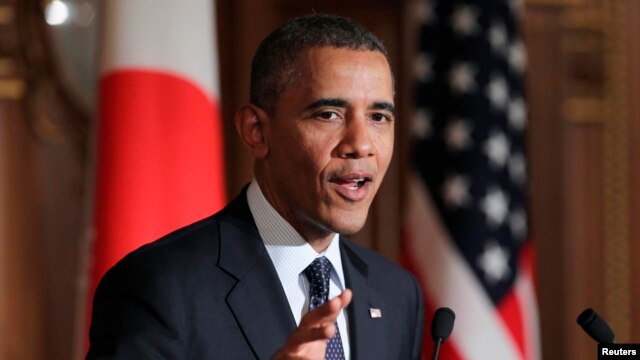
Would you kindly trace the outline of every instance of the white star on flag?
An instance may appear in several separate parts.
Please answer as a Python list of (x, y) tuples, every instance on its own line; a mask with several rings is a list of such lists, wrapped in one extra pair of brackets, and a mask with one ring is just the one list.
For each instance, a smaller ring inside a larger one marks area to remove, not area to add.
[(526, 177), (526, 165), (524, 157), (521, 153), (517, 153), (519, 154), (514, 154), (509, 158), (508, 165), (509, 174), (513, 182), (519, 184), (524, 184)]
[(467, 148), (471, 145), (472, 140), (470, 136), (471, 131), (467, 121), (462, 119), (458, 119), (450, 122), (446, 130), (445, 138), (449, 149), (454, 150), (463, 150)]
[(487, 86), (486, 92), (486, 96), (490, 99), (492, 106), (496, 109), (504, 111), (507, 105), (508, 101), (508, 85), (506, 81), (503, 76), (499, 76), (494, 75)]
[(526, 124), (526, 109), (525, 104), (522, 98), (518, 97), (509, 103), (507, 111), (507, 115), (510, 126), (514, 129), (519, 131), (523, 131)]
[(509, 254), (508, 250), (500, 246), (496, 241), (487, 241), (484, 252), (479, 256), (478, 265), (485, 273), (485, 280), (490, 284), (495, 284), (507, 278), (511, 272), (508, 262)]
[(471, 64), (467, 63), (456, 63), (452, 68), (450, 75), (450, 86), (452, 90), (459, 94), (464, 94), (469, 92), (475, 88), (475, 70)]
[(509, 155), (509, 141), (503, 132), (499, 131), (493, 131), (485, 143), (483, 149), (486, 155), (489, 159), (491, 165), (495, 168), (501, 168), (505, 166)]
[(527, 61), (526, 60), (526, 52), (525, 48), (522, 43), (522, 41), (518, 39), (512, 43), (509, 47), (508, 52), (508, 61), (511, 67), (520, 75), (522, 75), (526, 66)]
[(525, 240), (525, 237), (527, 233), (528, 229), (525, 210), (519, 209), (512, 212), (509, 216), (509, 226), (514, 236), (517, 240), (521, 241)]
[(478, 13), (470, 6), (461, 6), (456, 10), (452, 16), (452, 27), (455, 32), (460, 35), (467, 36), (473, 35), (479, 32), (479, 28), (477, 22)]
[(471, 199), (469, 193), (470, 182), (468, 178), (460, 175), (456, 175), (448, 178), (445, 182), (443, 186), (443, 198), (445, 202), (451, 207), (460, 207), (468, 204)]
[(433, 62), (432, 58), (424, 53), (420, 53), (416, 59), (414, 65), (414, 71), (415, 75), (420, 81), (425, 82), (431, 80), (433, 76), (433, 69), (432, 71)]
[(434, 16), (433, 9), (430, 2), (425, 1), (417, 1), (415, 8), (415, 15), (419, 22), (423, 25), (430, 24), (433, 20)]
[(412, 132), (414, 136), (420, 139), (424, 139), (430, 136), (432, 132), (431, 117), (429, 113), (425, 109), (421, 108), (416, 111), (412, 119)]
[(521, 11), (523, 7), (524, 0), (508, 0), (508, 5), (513, 13), (517, 16)]
[(508, 213), (508, 204), (509, 200), (503, 191), (497, 188), (491, 188), (482, 200), (480, 205), (487, 218), (489, 225), (496, 227), (502, 225)]
[(505, 28), (504, 24), (496, 22), (492, 24), (489, 30), (488, 38), (491, 45), (493, 49), (496, 53), (503, 54), (507, 49), (508, 38), (507, 37), (507, 31)]

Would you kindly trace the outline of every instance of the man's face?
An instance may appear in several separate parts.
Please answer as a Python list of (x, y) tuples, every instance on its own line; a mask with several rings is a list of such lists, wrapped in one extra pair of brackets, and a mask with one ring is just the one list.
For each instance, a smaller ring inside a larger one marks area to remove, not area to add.
[(380, 52), (323, 47), (310, 49), (301, 53), (296, 64), (299, 71), (298, 79), (281, 94), (268, 121), (264, 124), (264, 134), (268, 152), (257, 167), (257, 177), (266, 196), (283, 217), (308, 241), (325, 238), (335, 232), (349, 234), (356, 232), (364, 225), (370, 205), (387, 169), (392, 156), (394, 136), (394, 108), (392, 75), (386, 57)]

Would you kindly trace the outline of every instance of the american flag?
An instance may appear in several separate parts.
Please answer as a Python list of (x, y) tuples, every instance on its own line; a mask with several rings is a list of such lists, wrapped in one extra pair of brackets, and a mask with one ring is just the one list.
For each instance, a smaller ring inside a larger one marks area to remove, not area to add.
[[(540, 359), (537, 311), (533, 281), (533, 265), (531, 241), (528, 236), (526, 197), (526, 166), (524, 152), (526, 109), (523, 94), (523, 76), (526, 64), (525, 50), (518, 32), (517, 20), (521, 5), (518, 1), (500, 1), (418, 0), (415, 13), (420, 25), (419, 35), (420, 47), (415, 63), (415, 113), (412, 120), (412, 159), (414, 171), (408, 176), (406, 224), (403, 245), (405, 262), (421, 281), (425, 290), (427, 325), (435, 308), (446, 305), (457, 313), (453, 334), (441, 351), (440, 359)], [(431, 338), (426, 336), (425, 356), (430, 353)]]

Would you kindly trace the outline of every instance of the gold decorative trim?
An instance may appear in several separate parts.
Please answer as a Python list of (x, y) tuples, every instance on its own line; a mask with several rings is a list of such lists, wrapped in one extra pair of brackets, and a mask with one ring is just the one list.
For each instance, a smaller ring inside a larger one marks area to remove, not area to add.
[(630, 341), (631, 329), (630, 317), (631, 313), (630, 282), (629, 205), (629, 158), (628, 127), (629, 120), (628, 95), (626, 87), (627, 79), (627, 59), (629, 55), (626, 45), (628, 37), (626, 30), (626, 4), (624, 0), (618, 1), (603, 1), (605, 52), (605, 89), (604, 112), (607, 116), (604, 120), (604, 253), (605, 308), (606, 316), (616, 330), (617, 341), (624, 343)]
[(15, 11), (13, 7), (9, 5), (0, 5), (0, 25), (6, 25), (10, 24), (14, 21), (15, 17)]
[(25, 93), (26, 87), (24, 80), (14, 79), (0, 79), (0, 99), (19, 99), (23, 97)]

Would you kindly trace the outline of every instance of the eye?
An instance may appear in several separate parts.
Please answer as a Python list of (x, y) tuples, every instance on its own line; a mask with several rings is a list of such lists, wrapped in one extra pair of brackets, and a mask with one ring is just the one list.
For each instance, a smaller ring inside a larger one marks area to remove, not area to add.
[(323, 120), (333, 120), (339, 118), (339, 114), (333, 111), (323, 111), (316, 114), (315, 117), (319, 118)]
[(371, 119), (376, 122), (389, 122), (393, 119), (390, 116), (383, 113), (374, 113), (371, 115)]

